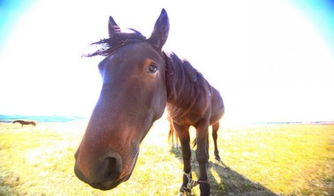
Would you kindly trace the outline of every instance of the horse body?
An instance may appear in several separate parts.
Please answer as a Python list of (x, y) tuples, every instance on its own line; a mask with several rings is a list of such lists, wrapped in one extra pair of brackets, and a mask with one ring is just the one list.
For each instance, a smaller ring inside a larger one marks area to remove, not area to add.
[(109, 20), (109, 39), (102, 40), (96, 43), (107, 47), (87, 56), (103, 55), (107, 57), (98, 65), (103, 81), (102, 90), (89, 122), (84, 136), (76, 153), (75, 173), (78, 178), (96, 188), (104, 190), (112, 189), (122, 182), (130, 179), (139, 151), (139, 145), (151, 127), (154, 121), (161, 117), (167, 104), (172, 130), (176, 132), (181, 142), (184, 165), (183, 183), (181, 187), (182, 192), (188, 192), (189, 184), (194, 182), (189, 178), (191, 169), (190, 160), (189, 126), (194, 126), (196, 130), (196, 141), (197, 145), (196, 154), (200, 169), (199, 183), (202, 196), (210, 195), (210, 186), (207, 180), (206, 168), (208, 160), (208, 127), (212, 125), (215, 144), (215, 155), (219, 157), (216, 142), (220, 119), (224, 111), (224, 104), (218, 91), (210, 85), (198, 71), (192, 67), (188, 61), (182, 60), (173, 53), (169, 54), (162, 51), (162, 47), (167, 39), (169, 28), (167, 12), (163, 9), (154, 27), (151, 37), (147, 39), (137, 31), (133, 30), (129, 33), (122, 32), (111, 16)]
[(21, 124), (22, 128), (23, 126), (24, 125), (29, 125), (36, 126), (36, 122), (34, 121), (20, 120), (16, 120), (11, 123), (17, 123)]
[(208, 189), (206, 170), (206, 163), (209, 157), (208, 152), (208, 128), (211, 124), (213, 127), (213, 138), (215, 146), (215, 153), (216, 159), (220, 160), (219, 153), (217, 146), (217, 133), (219, 126), (219, 120), (222, 116), (224, 112), (224, 106), (223, 101), (218, 91), (213, 87), (209, 83), (198, 71), (191, 66), (189, 62), (178, 58), (175, 54), (171, 54), (166, 60), (168, 73), (167, 80), (168, 94), (167, 107), (169, 115), (170, 128), (171, 136), (175, 130), (181, 143), (185, 174), (183, 184), (181, 187), (181, 192), (189, 192), (192, 181), (190, 173), (191, 169), (190, 159), (191, 153), (190, 144), (189, 127), (193, 125), (196, 129), (196, 142), (198, 146), (196, 153), (197, 159), (200, 163), (200, 178), (202, 189)]

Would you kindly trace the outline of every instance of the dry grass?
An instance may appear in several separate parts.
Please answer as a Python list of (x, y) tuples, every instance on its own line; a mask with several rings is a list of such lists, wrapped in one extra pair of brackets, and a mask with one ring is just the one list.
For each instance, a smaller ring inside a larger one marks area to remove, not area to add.
[[(73, 155), (81, 139), (85, 126), (85, 122), (57, 123), (41, 123), (36, 127), (27, 126), (22, 128), (18, 125), (0, 123), (0, 195), (88, 195), (173, 195), (177, 195), (182, 175), (182, 167), (180, 149), (172, 149), (167, 142), (167, 122), (159, 121), (153, 128), (143, 142), (139, 158), (133, 174), (130, 180), (120, 185), (116, 189), (109, 191), (98, 191), (79, 181), (74, 175), (73, 170), (74, 160)], [(273, 125), (271, 126), (251, 126), (240, 128), (224, 128), (219, 131), (219, 146), (221, 156), (224, 163), (215, 161), (212, 148), (210, 150), (210, 162), (208, 170), (213, 195), (272, 195), (276, 194), (289, 195), (334, 195), (334, 125)], [(193, 155), (194, 170), (198, 169), (197, 164)], [(194, 190), (194, 195), (200, 195), (197, 186)], [(194, 171), (195, 177), (198, 172)]]

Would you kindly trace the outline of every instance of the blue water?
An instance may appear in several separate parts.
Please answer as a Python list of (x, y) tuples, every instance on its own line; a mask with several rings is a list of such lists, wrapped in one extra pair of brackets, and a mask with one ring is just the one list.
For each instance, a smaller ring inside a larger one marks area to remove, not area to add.
[(32, 116), (26, 115), (1, 115), (0, 113), (0, 122), (11, 122), (18, 119), (27, 120), (33, 120), (39, 122), (68, 122), (76, 120), (83, 120), (87, 119), (87, 117), (75, 116), (64, 116), (56, 115), (44, 116), (30, 115)]

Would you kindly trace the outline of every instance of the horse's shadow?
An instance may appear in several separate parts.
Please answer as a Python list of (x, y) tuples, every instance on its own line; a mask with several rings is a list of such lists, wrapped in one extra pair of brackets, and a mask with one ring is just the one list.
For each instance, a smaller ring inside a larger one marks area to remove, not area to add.
[[(260, 184), (252, 181), (246, 178), (246, 177), (231, 169), (222, 162), (224, 161), (215, 161), (213, 162), (209, 160), (208, 168), (207, 170), (208, 174), (209, 182), (211, 186), (211, 195), (216, 196), (228, 195), (231, 196), (245, 196), (243, 195), (252, 196), (275, 196), (277, 195), (267, 188)], [(199, 171), (198, 164), (195, 158), (195, 152), (193, 149), (191, 153), (192, 159), (191, 163), (192, 165), (192, 170), (197, 175), (192, 177), (195, 179), (199, 176)], [(173, 147), (170, 150), (181, 162), (182, 160), (181, 148)]]

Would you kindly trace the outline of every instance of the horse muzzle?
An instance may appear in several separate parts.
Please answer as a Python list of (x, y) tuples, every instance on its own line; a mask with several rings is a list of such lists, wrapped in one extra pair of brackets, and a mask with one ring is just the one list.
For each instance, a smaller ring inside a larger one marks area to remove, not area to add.
[(109, 152), (102, 161), (97, 162), (89, 168), (85, 167), (86, 165), (81, 162), (80, 158), (78, 158), (78, 154), (76, 154), (76, 162), (74, 170), (75, 173), (78, 178), (83, 181), (95, 188), (103, 190), (107, 190), (111, 189), (115, 187), (123, 181), (120, 177), (121, 177), (122, 167), (122, 161), (121, 157), (118, 153), (114, 152)]

